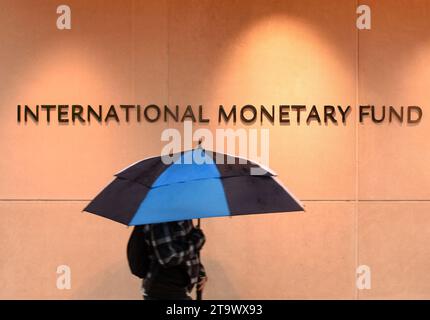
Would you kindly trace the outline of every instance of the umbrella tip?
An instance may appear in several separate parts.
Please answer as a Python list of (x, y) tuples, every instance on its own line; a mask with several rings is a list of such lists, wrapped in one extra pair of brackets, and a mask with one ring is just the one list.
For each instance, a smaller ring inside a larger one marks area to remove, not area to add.
[(201, 151), (205, 152), (205, 148), (204, 150), (202, 143), (203, 145), (203, 138), (201, 137), (198, 141), (198, 143), (196, 149), (203, 150)]

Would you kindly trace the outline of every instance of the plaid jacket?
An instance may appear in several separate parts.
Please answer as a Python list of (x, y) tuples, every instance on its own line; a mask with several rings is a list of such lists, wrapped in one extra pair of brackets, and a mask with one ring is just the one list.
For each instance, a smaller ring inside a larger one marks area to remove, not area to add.
[[(188, 288), (189, 292), (198, 280), (199, 275), (202, 277), (206, 276), (204, 268), (200, 261), (198, 254), (205, 242), (205, 238), (202, 232), (193, 226), (192, 220), (181, 221), (144, 225), (145, 242), (153, 249), (150, 258), (152, 263), (157, 263), (163, 267), (168, 267), (172, 266), (185, 265), (190, 281)], [(154, 275), (154, 268), (151, 267), (144, 280), (150, 282)]]

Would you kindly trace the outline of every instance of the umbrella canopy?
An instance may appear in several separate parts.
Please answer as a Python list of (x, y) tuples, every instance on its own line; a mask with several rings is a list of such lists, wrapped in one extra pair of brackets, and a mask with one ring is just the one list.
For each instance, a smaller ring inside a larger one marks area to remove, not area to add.
[[(161, 156), (145, 159), (130, 166), (115, 175), (115, 179), (100, 192), (88, 205), (84, 210), (113, 220), (128, 225), (137, 225), (202, 218), (262, 213), (303, 211), (303, 207), (298, 200), (277, 181), (274, 173), (251, 161), (241, 158), (197, 148), (172, 155), (173, 160), (171, 164), (165, 164)], [(253, 175), (254, 169), (258, 169), (263, 174)]]

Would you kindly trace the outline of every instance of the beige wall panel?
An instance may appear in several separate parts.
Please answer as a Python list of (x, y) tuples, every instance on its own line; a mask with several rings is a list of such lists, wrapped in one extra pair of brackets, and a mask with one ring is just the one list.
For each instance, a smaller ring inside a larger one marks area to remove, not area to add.
[[(244, 104), (265, 105), (270, 108), (272, 104), (308, 104), (308, 111), (312, 105), (338, 104), (354, 106), (356, 94), (355, 70), (356, 58), (355, 1), (325, 1), (323, 7), (319, 1), (188, 1), (186, 6), (181, 2), (171, 2), (169, 21), (169, 100), (181, 103), (204, 104), (208, 115), (213, 121), (208, 127), (215, 129), (217, 125), (217, 108), (219, 104), (244, 106)], [(301, 199), (350, 199), (354, 197), (355, 175), (355, 123), (354, 114), (350, 114), (348, 125), (320, 125), (313, 123), (308, 126), (304, 123), (299, 126), (292, 120), (291, 125), (262, 125), (270, 130), (270, 165), (293, 192)], [(236, 126), (230, 125), (220, 127), (238, 128), (261, 128), (259, 121), (247, 127), (238, 122)]]
[(2, 52), (0, 81), (2, 88), (0, 95), (1, 108), (0, 147), (4, 156), (0, 158), (0, 197), (10, 199), (20, 198), (35, 199), (89, 199), (111, 180), (113, 173), (142, 158), (159, 153), (161, 129), (166, 126), (162, 122), (156, 124), (125, 122), (125, 117), (120, 115), (121, 122), (62, 125), (52, 121), (49, 126), (44, 120), (37, 123), (18, 124), (16, 120), (16, 104), (104, 104), (105, 108), (113, 104), (162, 103), (167, 99), (166, 12), (166, 2), (154, 1), (145, 5), (140, 2), (133, 5), (131, 1), (72, 1), (68, 3), (72, 10), (72, 30), (61, 31), (56, 29), (56, 1), (42, 2), (35, 14), (20, 2), (9, 2), (2, 6), (2, 13), (6, 18), (2, 32), (5, 40)]
[(255, 215), (231, 218), (209, 219), (201, 221), (207, 236), (207, 245), (201, 253), (210, 279), (207, 286), (206, 298), (211, 299), (326, 299), (330, 298), (353, 299), (355, 295), (354, 273), (355, 265), (354, 204), (343, 202), (332, 203), (320, 202), (311, 202), (306, 204), (307, 212), (301, 213), (262, 215)]
[(428, 167), (430, 160), (430, 141), (428, 137), (430, 130), (429, 109), (430, 92), (427, 87), (430, 80), (430, 70), (427, 65), (430, 54), (430, 21), (428, 17), (430, 6), (428, 1), (385, 1), (369, 1), (372, 11), (372, 31), (360, 31), (359, 72), (359, 100), (362, 105), (373, 104), (380, 109), (382, 105), (404, 106), (417, 105), (424, 111), (421, 123), (412, 125), (395, 123), (373, 124), (368, 121), (359, 127), (359, 198), (364, 199), (388, 199), (430, 200), (430, 171)]
[(371, 290), (359, 290), (359, 297), (363, 299), (429, 299), (430, 295), (430, 249), (428, 244), (430, 237), (430, 218), (428, 214), (430, 207), (430, 203), (426, 202), (376, 202), (374, 203), (361, 203), (359, 207), (359, 223), (358, 227), (359, 233), (359, 264), (368, 265), (371, 269)]
[[(84, 206), (85, 202), (57, 202), (53, 201), (35, 202), (11, 202), (0, 203), (0, 245), (1, 249), (0, 276), (1, 281), (0, 298), (5, 299), (129, 299), (140, 298), (140, 282), (129, 273), (125, 251), (130, 229), (124, 226), (90, 214), (80, 212)], [(59, 290), (56, 285), (58, 276), (56, 272), (59, 265), (68, 265), (71, 269), (71, 290)]]

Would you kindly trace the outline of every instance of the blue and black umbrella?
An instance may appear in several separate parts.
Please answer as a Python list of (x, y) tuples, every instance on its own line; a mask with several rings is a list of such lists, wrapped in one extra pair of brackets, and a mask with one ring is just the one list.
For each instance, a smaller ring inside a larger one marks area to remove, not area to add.
[(100, 192), (88, 205), (84, 210), (130, 226), (201, 218), (281, 212), (304, 211), (302, 204), (276, 180), (274, 173), (249, 160), (206, 150), (199, 148), (171, 155), (171, 163), (167, 165), (165, 159), (161, 156), (145, 159), (132, 165), (115, 175), (115, 179)]

